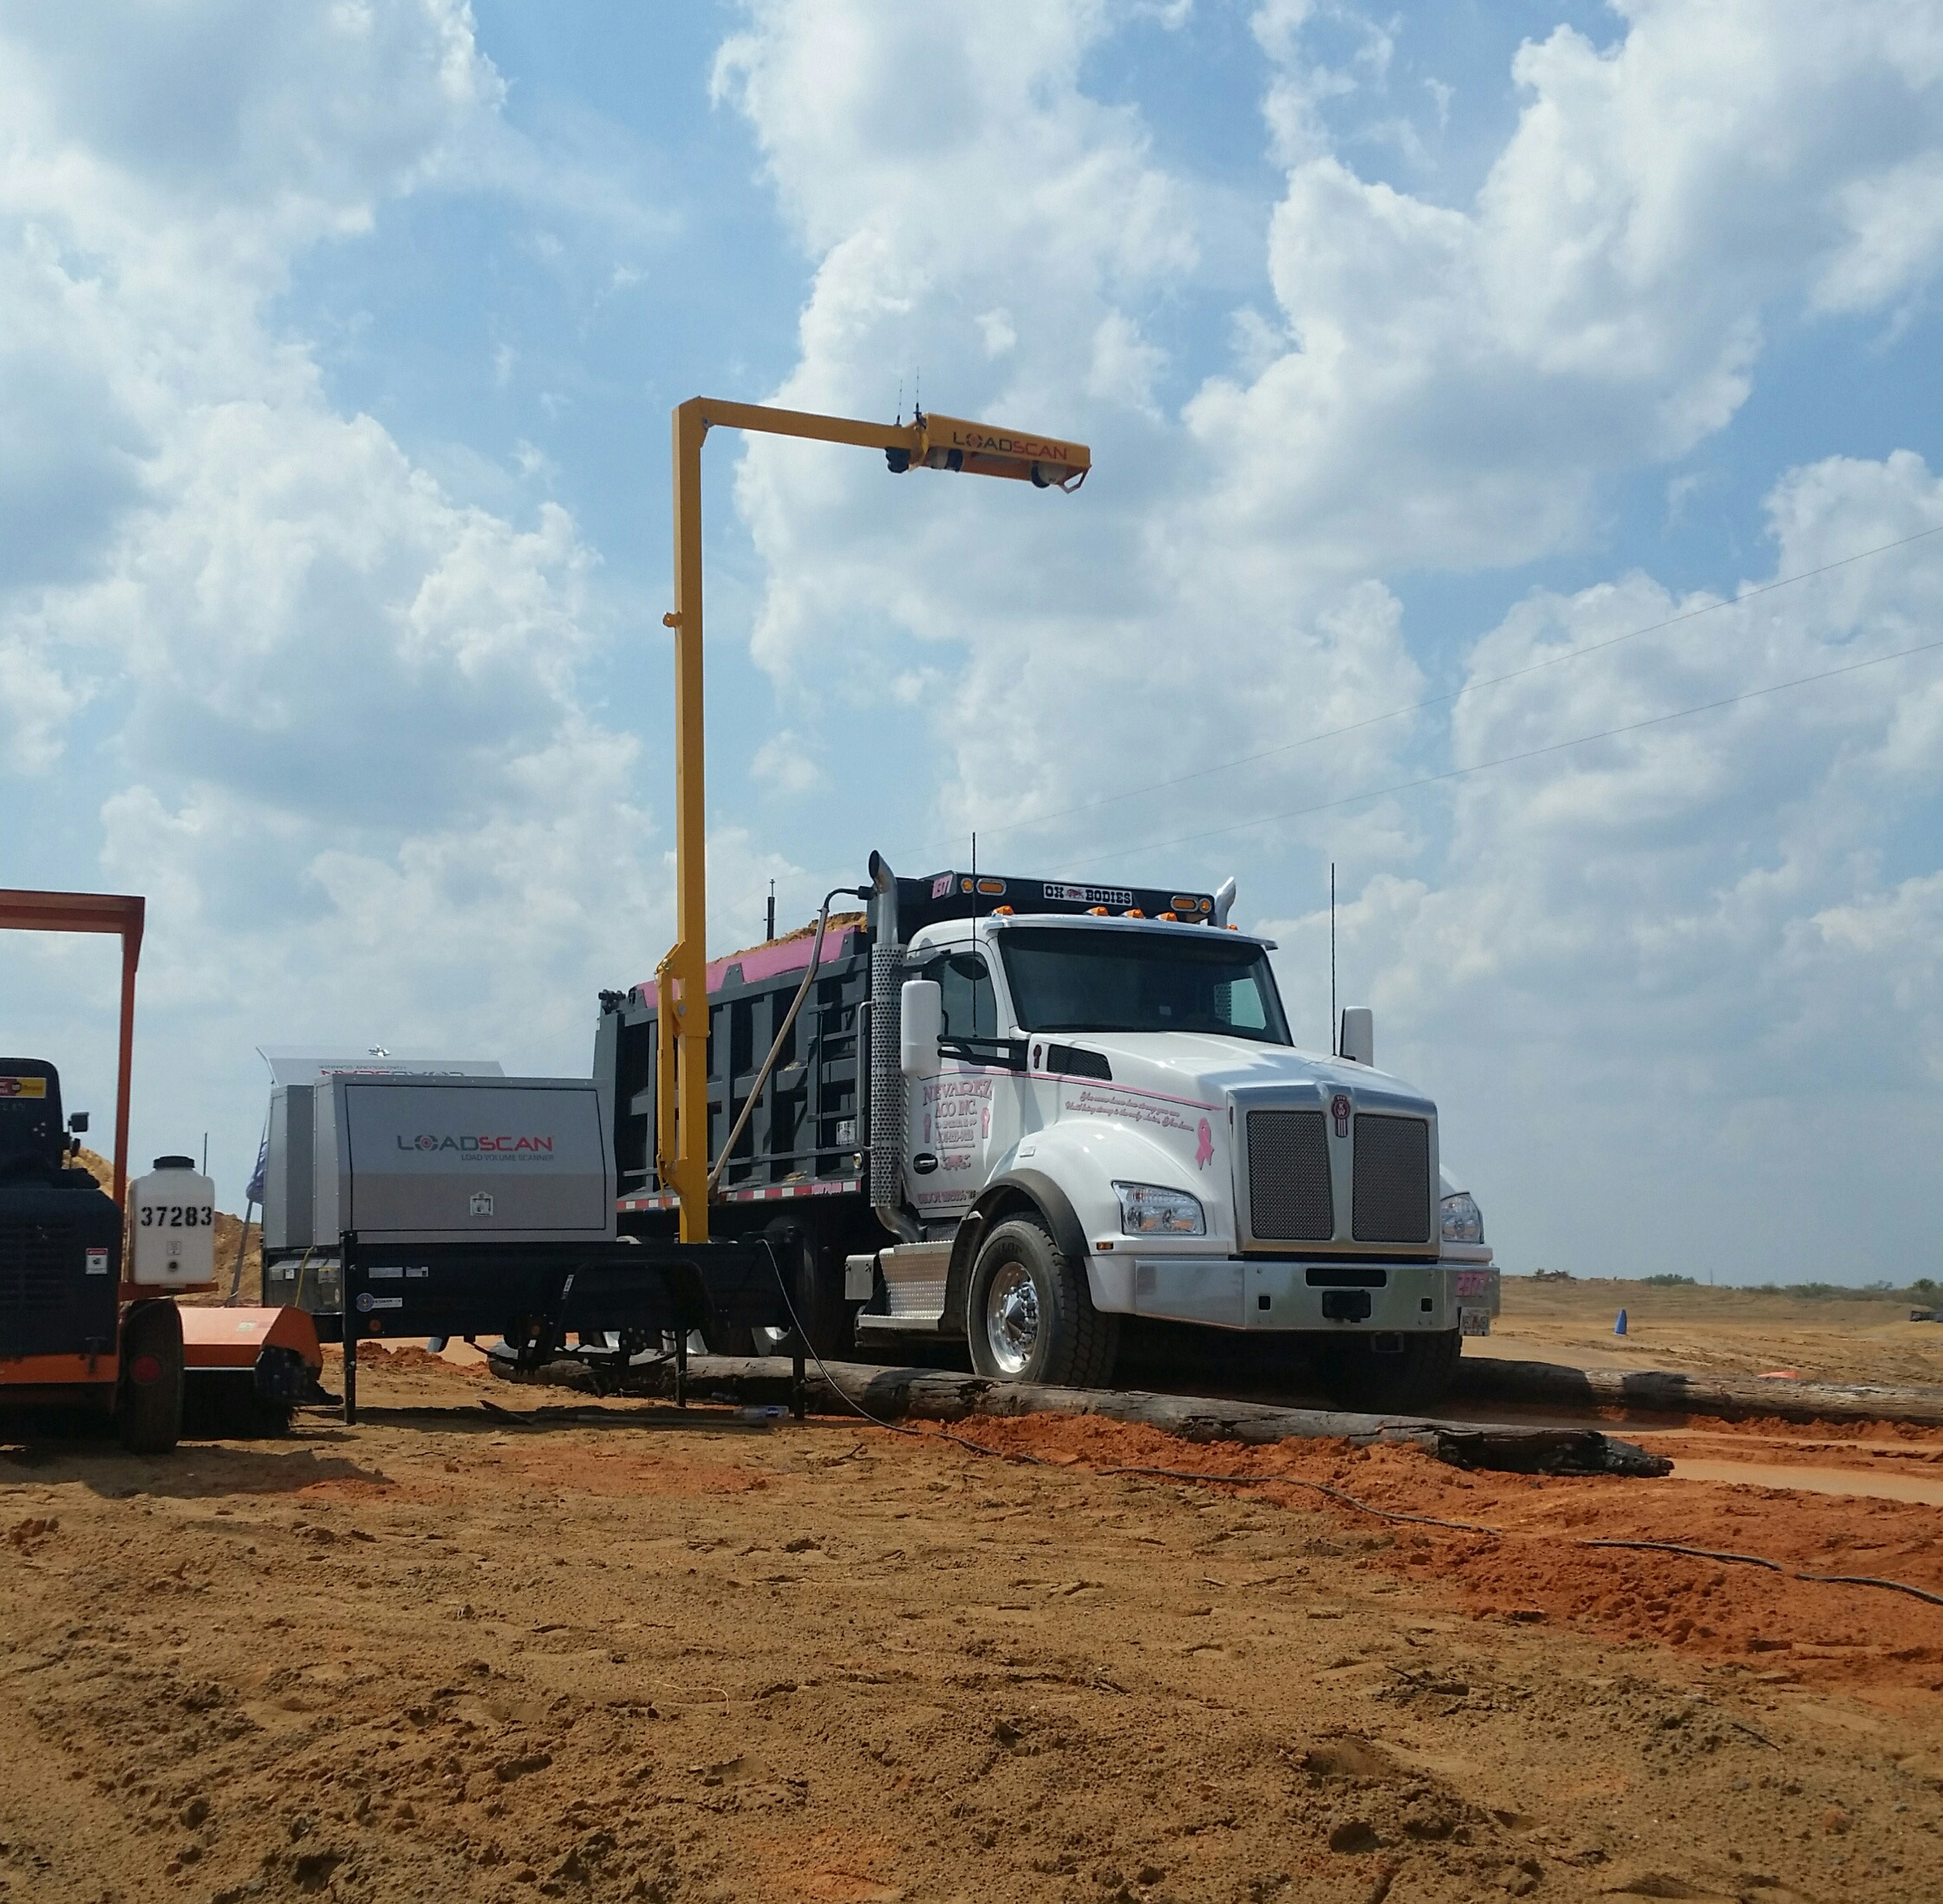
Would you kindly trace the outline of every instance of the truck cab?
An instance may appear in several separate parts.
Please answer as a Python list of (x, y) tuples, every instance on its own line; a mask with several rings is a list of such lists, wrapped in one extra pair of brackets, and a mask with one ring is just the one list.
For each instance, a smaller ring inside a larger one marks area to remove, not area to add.
[(929, 925), (912, 935), (899, 1000), (905, 1179), (921, 1235), (885, 1254), (886, 1320), (939, 1294), (941, 1325), (957, 1295), (975, 1366), (989, 1375), (1058, 1381), (1103, 1380), (1119, 1316), (1305, 1337), (1346, 1395), (1429, 1394), (1454, 1364), (1469, 1293), (1483, 1297), (1482, 1230), (1462, 1266), (1445, 1261), (1436, 1106), (1423, 1092), (1366, 1062), (1300, 1051), (1293, 1043), (1269, 960), (1273, 942), (1215, 926), (1210, 918), (1129, 916), (999, 913)]

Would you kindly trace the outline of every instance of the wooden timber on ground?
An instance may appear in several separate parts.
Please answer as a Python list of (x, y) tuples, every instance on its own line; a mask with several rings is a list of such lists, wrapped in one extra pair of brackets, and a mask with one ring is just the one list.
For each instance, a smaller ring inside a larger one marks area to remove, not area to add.
[[(1335, 1439), (1364, 1445), (1378, 1443), (1416, 1446), (1442, 1461), (1463, 1467), (1529, 1473), (1657, 1476), (1671, 1471), (1671, 1462), (1597, 1430), (1457, 1423), (1400, 1415), (1372, 1415), (1134, 1391), (1079, 1389), (998, 1381), (963, 1373), (838, 1362), (811, 1365), (808, 1380), (809, 1405), (822, 1412), (843, 1412), (847, 1405), (885, 1423), (916, 1419), (951, 1422), (978, 1417), (1003, 1418), (1038, 1413), (1088, 1415), (1150, 1426), (1188, 1440), (1267, 1444), (1289, 1439)], [(755, 1405), (786, 1400), (790, 1386), (790, 1363), (784, 1358), (701, 1356), (688, 1360), (690, 1392), (696, 1397)], [(672, 1389), (672, 1373), (663, 1366), (654, 1371), (657, 1388)]]
[(1777, 1378), (1734, 1378), (1650, 1370), (1592, 1370), (1542, 1362), (1466, 1357), (1459, 1362), (1452, 1392), (1469, 1400), (1492, 1403), (1515, 1402), (1575, 1409), (1616, 1407), (1645, 1414), (1848, 1423), (1877, 1421), (1943, 1426), (1943, 1389), (1818, 1383)]

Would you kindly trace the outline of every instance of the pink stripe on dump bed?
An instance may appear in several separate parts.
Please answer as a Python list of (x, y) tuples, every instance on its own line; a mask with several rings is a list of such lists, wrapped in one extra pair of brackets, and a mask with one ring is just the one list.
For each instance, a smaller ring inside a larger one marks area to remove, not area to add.
[[(708, 964), (706, 982), (711, 996), (722, 988), (730, 966), (740, 966), (745, 982), (755, 982), (786, 973), (806, 969), (814, 942), (814, 931), (799, 937), (757, 948)], [(860, 929), (848, 926), (826, 933), (822, 963), (831, 964), (849, 951), (851, 937), (860, 935)], [(636, 988), (643, 1006), (658, 1006), (657, 981), (649, 979)]]

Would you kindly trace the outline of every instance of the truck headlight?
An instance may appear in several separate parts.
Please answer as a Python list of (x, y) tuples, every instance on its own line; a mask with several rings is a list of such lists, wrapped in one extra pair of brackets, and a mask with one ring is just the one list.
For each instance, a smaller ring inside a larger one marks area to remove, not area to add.
[(1442, 1236), (1444, 1241), (1461, 1244), (1482, 1244), (1483, 1241), (1483, 1226), (1481, 1210), (1469, 1192), (1459, 1191), (1441, 1199)]
[(1202, 1203), (1190, 1193), (1148, 1183), (1116, 1181), (1113, 1185), (1120, 1204), (1122, 1231), (1128, 1235), (1204, 1235), (1206, 1228)]

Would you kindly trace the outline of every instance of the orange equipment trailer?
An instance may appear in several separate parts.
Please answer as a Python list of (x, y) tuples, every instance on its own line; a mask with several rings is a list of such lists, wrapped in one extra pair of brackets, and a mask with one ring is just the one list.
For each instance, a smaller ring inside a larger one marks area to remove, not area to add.
[[(213, 1283), (186, 1281), (161, 1259), (178, 1253), (128, 1249), (128, 1141), (134, 983), (146, 917), (141, 897), (0, 890), (0, 929), (114, 934), (122, 942), (118, 1073), (112, 1196), (73, 1161), (88, 1118), (82, 1112), (64, 1119), (57, 1069), (43, 1060), (0, 1057), (0, 1412), (80, 1403), (107, 1409), (115, 1418), (124, 1444), (135, 1452), (168, 1451), (182, 1431), (185, 1396), (216, 1431), (281, 1426), (297, 1403), (317, 1394), (321, 1357), (310, 1319), (297, 1311), (225, 1309), (219, 1327), (197, 1317), (187, 1331), (173, 1294)], [(176, 1208), (177, 1225), (212, 1234), (212, 1207)], [(191, 1160), (173, 1157), (157, 1164), (184, 1169)]]

